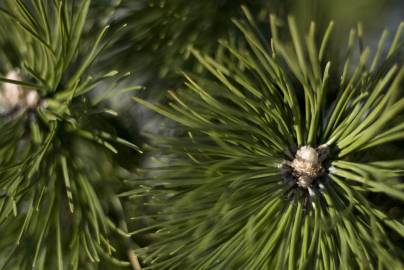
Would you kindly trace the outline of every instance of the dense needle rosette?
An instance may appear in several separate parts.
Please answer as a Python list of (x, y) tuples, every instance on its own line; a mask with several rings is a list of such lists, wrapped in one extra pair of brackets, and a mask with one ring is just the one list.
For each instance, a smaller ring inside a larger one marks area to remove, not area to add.
[[(126, 79), (127, 75), (114, 70), (93, 70), (92, 65), (104, 50), (114, 32), (107, 38), (108, 25), (91, 40), (85, 39), (84, 30), (91, 0), (69, 1), (4, 0), (0, 2), (0, 228), (2, 235), (0, 242), (0, 269), (95, 269), (99, 263), (106, 270), (106, 261), (112, 261), (113, 265), (128, 266), (129, 262), (118, 259), (117, 249), (112, 246), (121, 239), (130, 244), (129, 236), (126, 232), (122, 206), (116, 194), (121, 186), (121, 176), (129, 173), (119, 167), (111, 154), (116, 152), (119, 144), (138, 149), (135, 145), (117, 136), (111, 120), (117, 113), (104, 107), (105, 100), (118, 93), (138, 89), (138, 86), (121, 88), (118, 84)], [(83, 44), (92, 44), (88, 48)], [(124, 251), (131, 248), (124, 246)]]
[[(288, 18), (287, 27), (278, 28), (279, 20), (271, 16), (271, 37), (259, 33), (250, 14), (245, 10), (247, 20), (234, 22), (243, 34), (248, 47), (235, 47), (224, 41), (220, 41), (223, 51), (214, 58), (193, 50), (194, 55), (211, 76), (186, 75), (186, 89), (168, 93), (173, 101), (164, 107), (135, 98), (137, 102), (177, 122), (180, 130), (173, 136), (153, 136), (151, 146), (155, 158), (152, 170), (145, 170), (144, 178), (135, 180), (145, 186), (145, 195), (150, 196), (150, 204), (156, 211), (153, 224), (136, 232), (150, 231), (157, 241), (140, 251), (151, 269), (402, 269), (404, 260), (403, 252), (397, 243), (404, 235), (403, 219), (389, 217), (386, 210), (376, 204), (373, 199), (376, 193), (388, 200), (404, 200), (403, 161), (379, 157), (372, 151), (404, 136), (404, 125), (398, 121), (404, 112), (404, 100), (400, 91), (400, 82), (404, 73), (401, 63), (394, 63), (395, 56), (400, 50), (402, 23), (388, 47), (384, 45), (387, 35), (385, 31), (376, 51), (359, 46), (359, 62), (354, 65), (356, 47), (364, 42), (354, 29), (350, 32), (345, 62), (340, 66), (327, 53), (327, 44), (331, 41), (332, 23), (322, 35), (318, 35), (314, 22), (305, 36), (300, 35), (293, 17)], [(139, 196), (138, 190), (131, 195)]]

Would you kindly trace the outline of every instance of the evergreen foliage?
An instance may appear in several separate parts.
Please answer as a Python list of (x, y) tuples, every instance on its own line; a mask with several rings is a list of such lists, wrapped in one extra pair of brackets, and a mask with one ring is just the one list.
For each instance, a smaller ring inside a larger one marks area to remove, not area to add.
[[(112, 158), (110, 152), (117, 153), (115, 145), (120, 144), (137, 149), (135, 145), (116, 136), (112, 127), (108, 127), (108, 116), (117, 114), (101, 105), (104, 100), (112, 95), (139, 89), (135, 87), (122, 88), (118, 85), (128, 76), (115, 71), (107, 71), (91, 74), (91, 66), (110, 40), (105, 38), (108, 26), (103, 29), (94, 40), (85, 42), (81, 39), (91, 1), (36, 1), (10, 0), (3, 3), (0, 9), (0, 36), (3, 89), (2, 94), (11, 98), (2, 106), (4, 110), (0, 119), (0, 167), (0, 219), (2, 235), (0, 242), (0, 266), (4, 269), (94, 269), (102, 258), (122, 266), (130, 263), (113, 258), (115, 250), (111, 241), (130, 237), (114, 217), (121, 215), (123, 210), (115, 194), (123, 184), (121, 179), (129, 174), (118, 167)], [(101, 82), (104, 88), (94, 91)], [(89, 97), (90, 92), (95, 92)]]
[[(404, 134), (403, 55), (402, 22), (395, 33), (384, 31), (375, 45), (364, 33), (364, 25), (360, 23), (347, 34), (346, 26), (361, 20), (374, 20), (373, 26), (384, 24), (383, 9), (397, 0), (328, 1), (324, 0), (110, 0), (2, 0), (0, 7), (0, 270), (51, 269), (159, 269), (404, 269), (404, 165), (402, 145)], [(145, 129), (153, 134), (140, 135)]]
[[(341, 67), (333, 66), (334, 59), (328, 58), (327, 49), (333, 27), (332, 22), (321, 36), (316, 31), (316, 26), (313, 22), (304, 37), (298, 32), (294, 17), (287, 17), (287, 27), (278, 28), (284, 22), (271, 15), (271, 38), (258, 31), (252, 15), (245, 9), (245, 19), (234, 21), (249, 47), (235, 47), (225, 40), (220, 42), (224, 52), (213, 57), (194, 50), (193, 55), (211, 76), (186, 75), (186, 89), (168, 93), (170, 100), (168, 105), (158, 105), (135, 97), (137, 102), (177, 122), (181, 131), (172, 136), (153, 136), (150, 148), (158, 164), (144, 171), (144, 177), (134, 182), (147, 186), (143, 195), (152, 196), (149, 203), (155, 211), (152, 224), (133, 233), (150, 232), (157, 240), (140, 251), (149, 269), (403, 269), (404, 260), (402, 247), (394, 236), (402, 240), (404, 229), (403, 219), (392, 217), (373, 201), (375, 194), (383, 194), (387, 200), (404, 200), (403, 159), (393, 159), (388, 155), (381, 159), (372, 153), (372, 149), (382, 147), (395, 140), (403, 139), (404, 125), (396, 119), (403, 119), (404, 101), (400, 92), (404, 70), (396, 55), (401, 51), (403, 23), (399, 28), (391, 44), (386, 47), (387, 32), (383, 33), (377, 51), (373, 52), (363, 45), (361, 27), (350, 32), (347, 58)], [(359, 61), (353, 65), (357, 47), (359, 47)], [(138, 196), (140, 190), (136, 189), (128, 195)], [(284, 38), (287, 30), (291, 38)], [(330, 78), (337, 70), (339, 75)]]
[(119, 4), (115, 5), (116, 15), (112, 20), (112, 25), (124, 23), (128, 25), (123, 32), (121, 37), (112, 48), (118, 54), (120, 66), (128, 67), (138, 75), (148, 88), (147, 95), (160, 95), (162, 87), (169, 88), (178, 86), (182, 81), (181, 70), (186, 69), (199, 70), (199, 64), (189, 57), (191, 48), (196, 48), (205, 52), (214, 52), (217, 46), (217, 39), (227, 36), (237, 39), (236, 33), (230, 18), (241, 16), (240, 8), (242, 4), (249, 6), (259, 18), (268, 13), (268, 9), (279, 9), (282, 1), (276, 1), (216, 0), (193, 1), (179, 0), (142, 0), (138, 1), (126, 0), (121, 0)]

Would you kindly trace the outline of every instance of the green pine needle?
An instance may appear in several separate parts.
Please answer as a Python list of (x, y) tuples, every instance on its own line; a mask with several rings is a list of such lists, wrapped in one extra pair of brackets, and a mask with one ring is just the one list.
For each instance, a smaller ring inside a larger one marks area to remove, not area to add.
[[(149, 204), (156, 212), (153, 224), (132, 233), (151, 232), (156, 241), (140, 251), (148, 269), (402, 269), (404, 265), (403, 249), (395, 239), (404, 237), (404, 224), (402, 219), (391, 217), (386, 210), (376, 204), (374, 198), (377, 194), (386, 200), (404, 200), (404, 164), (402, 160), (382, 160), (370, 150), (403, 138), (404, 127), (398, 120), (404, 115), (404, 100), (400, 91), (404, 70), (401, 63), (394, 63), (394, 55), (400, 51), (402, 23), (390, 47), (385, 48), (386, 32), (382, 37), (376, 52), (364, 47), (360, 52), (359, 63), (353, 67), (353, 49), (363, 36), (352, 29), (348, 47), (349, 53), (341, 70), (334, 64), (337, 59), (329, 58), (327, 52), (333, 27), (333, 22), (321, 37), (316, 31), (316, 25), (312, 23), (308, 33), (302, 37), (292, 16), (287, 19), (287, 27), (279, 29), (280, 22), (275, 16), (270, 17), (272, 37), (261, 37), (248, 10), (244, 9), (246, 20), (235, 21), (249, 48), (239, 48), (221, 40), (225, 52), (214, 58), (196, 51), (191, 52), (211, 75), (203, 77), (191, 74), (186, 76), (186, 89), (169, 93), (172, 102), (165, 106), (154, 104), (139, 98), (135, 101), (179, 123), (183, 131), (171, 136), (153, 136), (151, 149), (155, 154), (154, 164), (150, 169), (145, 169), (145, 176), (134, 182), (146, 186), (144, 196), (151, 196)], [(291, 39), (284, 39), (287, 29)], [(132, 196), (139, 196), (139, 191), (135, 190)]]
[[(103, 108), (101, 103), (114, 95), (141, 89), (137, 87), (120, 86), (129, 74), (115, 71), (103, 71), (93, 74), (92, 66), (110, 42), (107, 25), (92, 41), (84, 40), (83, 33), (90, 4), (90, 0), (76, 1), (8, 0), (1, 3), (0, 10), (0, 60), (2, 64), (0, 81), (4, 83), (0, 87), (0, 219), (2, 235), (0, 242), (0, 269), (93, 269), (107, 261), (119, 266), (129, 266), (128, 260), (119, 258), (112, 245), (130, 237), (112, 216), (121, 214), (121, 209), (116, 209), (112, 206), (122, 182), (116, 172), (117, 165), (107, 150), (117, 153), (116, 146), (120, 144), (139, 151), (138, 146), (115, 135), (108, 126), (104, 114), (114, 112)], [(86, 94), (93, 92), (91, 97)]]

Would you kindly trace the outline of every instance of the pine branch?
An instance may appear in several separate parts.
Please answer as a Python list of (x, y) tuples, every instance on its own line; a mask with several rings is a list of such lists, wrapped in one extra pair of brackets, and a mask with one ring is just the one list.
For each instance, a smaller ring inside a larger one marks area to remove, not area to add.
[[(133, 182), (146, 186), (143, 195), (151, 198), (149, 203), (155, 211), (152, 225), (132, 232), (136, 234), (151, 233), (157, 241), (139, 251), (148, 269), (352, 269), (360, 268), (379, 269), (400, 269), (404, 267), (402, 247), (393, 239), (392, 234), (404, 236), (404, 225), (401, 219), (392, 217), (372, 200), (373, 194), (382, 194), (389, 200), (404, 201), (403, 160), (378, 159), (370, 150), (403, 139), (403, 126), (395, 120), (403, 118), (404, 100), (399, 92), (404, 74), (402, 65), (394, 56), (401, 51), (401, 34), (404, 24), (400, 25), (393, 43), (385, 49), (382, 40), (375, 54), (367, 47), (361, 48), (359, 63), (352, 67), (353, 55), (349, 52), (341, 71), (327, 55), (333, 23), (318, 40), (316, 26), (313, 22), (307, 34), (302, 37), (292, 16), (286, 22), (290, 38), (285, 39), (285, 29), (279, 29), (280, 20), (271, 15), (271, 38), (260, 34), (252, 15), (244, 8), (245, 19), (233, 21), (243, 35), (249, 47), (236, 47), (223, 39), (224, 53), (213, 57), (194, 50), (193, 55), (211, 75), (203, 77), (193, 74), (186, 75), (186, 89), (167, 93), (172, 101), (167, 105), (159, 105), (134, 97), (136, 102), (178, 123), (182, 131), (172, 136), (152, 136), (150, 149), (155, 157), (153, 167), (144, 170), (145, 176)], [(348, 47), (350, 52), (362, 41), (362, 37), (352, 30)], [(126, 195), (139, 196), (138, 189)]]
[[(106, 122), (107, 116), (115, 113), (101, 103), (114, 95), (141, 89), (137, 86), (125, 87), (121, 84), (130, 74), (104, 70), (94, 73), (92, 66), (101, 52), (110, 44), (107, 38), (108, 25), (91, 41), (82, 39), (90, 1), (37, 1), (9, 0), (0, 6), (0, 31), (1, 61), (5, 69), (0, 81), (4, 82), (0, 91), (0, 104), (2, 108), (0, 118), (0, 184), (1, 191), (0, 210), (1, 230), (4, 236), (0, 241), (1, 268), (6, 269), (93, 269), (108, 260), (118, 266), (129, 266), (129, 261), (119, 259), (112, 242), (131, 237), (119, 227), (108, 211), (112, 205), (111, 201), (123, 186), (121, 177), (117, 174), (118, 167), (110, 152), (117, 153), (116, 146), (121, 145), (139, 151), (137, 146), (117, 136)], [(90, 48), (85, 47), (90, 42)]]

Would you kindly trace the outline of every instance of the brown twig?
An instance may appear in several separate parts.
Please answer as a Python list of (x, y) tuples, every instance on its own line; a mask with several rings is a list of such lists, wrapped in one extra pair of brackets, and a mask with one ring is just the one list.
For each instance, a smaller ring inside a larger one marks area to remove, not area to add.
[(139, 262), (138, 258), (135, 252), (132, 248), (129, 248), (127, 254), (131, 265), (133, 269), (134, 270), (141, 270), (141, 266)]
[[(128, 258), (133, 270), (140, 270), (142, 269), (137, 255), (136, 254), (133, 248), (133, 243), (131, 239), (127, 238), (125, 242), (125, 243), (127, 247), (127, 254)], [(127, 225), (122, 205), (120, 201), (117, 197), (114, 197), (113, 202), (114, 205), (118, 215), (119, 221), (119, 226), (123, 231), (127, 233), (128, 231)]]

